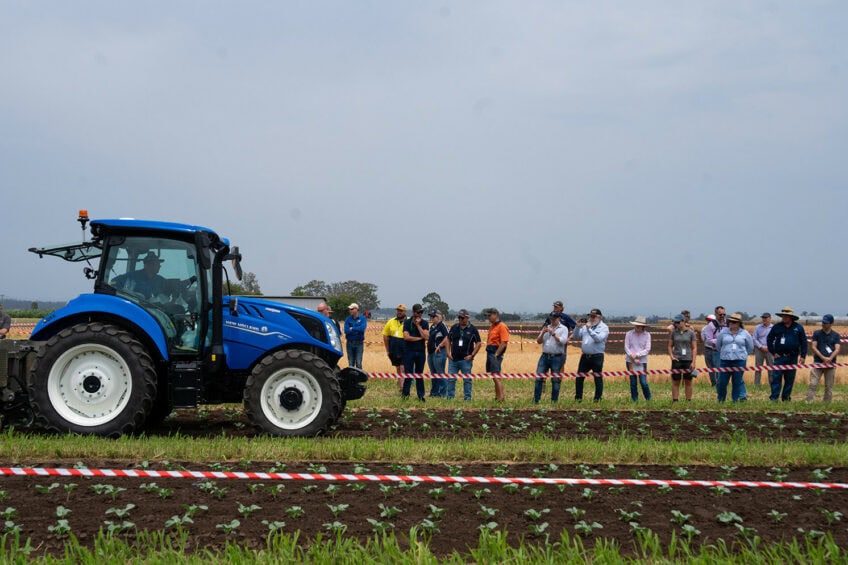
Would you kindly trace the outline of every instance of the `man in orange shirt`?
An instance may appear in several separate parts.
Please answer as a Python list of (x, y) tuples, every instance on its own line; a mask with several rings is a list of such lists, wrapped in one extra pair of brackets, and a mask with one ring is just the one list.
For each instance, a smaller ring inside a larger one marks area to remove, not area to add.
[[(488, 333), (486, 349), (486, 372), (500, 374), (503, 356), (507, 346), (509, 338), (509, 331), (507, 326), (499, 319), (499, 311), (495, 308), (488, 308), (488, 319), (491, 325)], [(504, 385), (501, 379), (497, 377), (493, 379), (495, 387), (496, 401), (505, 401), (504, 390)]]

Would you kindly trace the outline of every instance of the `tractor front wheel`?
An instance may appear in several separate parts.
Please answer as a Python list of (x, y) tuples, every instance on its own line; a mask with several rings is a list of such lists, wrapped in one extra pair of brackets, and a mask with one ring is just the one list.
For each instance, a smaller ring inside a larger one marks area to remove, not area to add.
[(244, 394), (244, 404), (245, 412), (252, 423), (262, 431), (279, 436), (294, 436), (309, 437), (321, 434), (336, 420), (340, 411), (342, 399), (339, 383), (332, 369), (319, 357), (311, 353), (299, 350), (282, 350), (267, 356), (254, 368), (246, 383)]

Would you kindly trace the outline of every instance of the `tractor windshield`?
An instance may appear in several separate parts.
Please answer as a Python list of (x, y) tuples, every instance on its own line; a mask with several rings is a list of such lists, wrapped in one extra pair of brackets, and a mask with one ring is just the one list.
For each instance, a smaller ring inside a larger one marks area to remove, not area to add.
[(173, 352), (186, 351), (197, 351), (199, 346), (199, 323), (202, 306), (202, 287), (195, 245), (184, 241), (142, 236), (128, 236), (110, 244), (101, 266), (102, 282), (109, 286), (118, 295), (139, 305), (156, 318), (168, 338)]

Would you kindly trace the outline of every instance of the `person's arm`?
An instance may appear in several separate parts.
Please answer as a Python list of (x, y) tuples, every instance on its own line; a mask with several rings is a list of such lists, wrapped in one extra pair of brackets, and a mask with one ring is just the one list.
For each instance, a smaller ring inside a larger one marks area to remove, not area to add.
[(800, 347), (800, 359), (804, 361), (807, 355), (808, 345), (807, 341), (806, 334), (802, 327), (799, 324), (797, 331), (799, 335)]
[(452, 329), (448, 332), (444, 342), (446, 350), (447, 358), (453, 361), (452, 350), (452, 343), (451, 339)]
[(429, 325), (426, 320), (420, 320), (416, 322), (416, 326), (418, 329), (422, 337), (422, 340), (426, 341), (429, 337)]
[(496, 357), (502, 356), (508, 344), (509, 337), (509, 333), (507, 328), (502, 322), (499, 326), (503, 326), (501, 330), (502, 338), (495, 353)]
[(390, 341), (389, 336), (390, 334), (388, 322), (384, 327), (382, 332), (383, 336), (383, 341), (387, 356), (390, 354)]
[(545, 325), (540, 332), (538, 337), (537, 337), (536, 341), (538, 344), (542, 344), (544, 340), (545, 333), (549, 333), (549, 326)]
[(838, 341), (834, 344), (832, 353), (828, 358), (828, 362), (834, 362), (839, 352), (840, 348), (840, 342)]
[(750, 355), (753, 353), (754, 348), (753, 339), (751, 335), (749, 335), (751, 334), (746, 332), (745, 339), (746, 344), (747, 354)]
[(650, 333), (646, 331), (647, 336), (646, 341), (645, 348), (638, 352), (639, 358), (646, 357), (650, 354), (651, 348), (651, 337)]
[(695, 368), (698, 353), (696, 333), (693, 330), (692, 335), (691, 343), (692, 351), (692, 357), (691, 368)]
[(668, 354), (672, 361), (676, 361), (678, 360), (674, 357), (673, 350), (673, 333), (669, 335), (668, 341), (668, 345), (667, 350), (668, 348)]
[(475, 344), (471, 354), (469, 355), (470, 359), (468, 360), (472, 360), (475, 358), (482, 346), (482, 342), (478, 340)]
[(435, 352), (439, 352), (442, 349), (446, 349), (446, 351), (449, 347), (449, 343), (450, 343), (447, 336), (445, 336), (440, 343), (438, 343), (435, 347)]
[(817, 346), (817, 343), (815, 339), (817, 331), (813, 336), (813, 340), (811, 343), (812, 353), (813, 351), (814, 356), (818, 357), (824, 360), (826, 360), (830, 356), (822, 354), (819, 350)]
[(775, 325), (771, 328), (766, 339), (767, 347), (768, 351), (773, 354), (775, 353), (774, 345), (776, 340), (776, 328), (779, 326)]
[(603, 322), (599, 322), (594, 328), (588, 328), (588, 333), (595, 343), (599, 343), (604, 342), (607, 338), (609, 334), (609, 330), (607, 326)]
[(632, 344), (633, 336), (635, 332), (634, 330), (629, 330), (625, 335), (624, 345), (624, 349), (627, 360), (628, 357), (632, 362), (634, 357)]

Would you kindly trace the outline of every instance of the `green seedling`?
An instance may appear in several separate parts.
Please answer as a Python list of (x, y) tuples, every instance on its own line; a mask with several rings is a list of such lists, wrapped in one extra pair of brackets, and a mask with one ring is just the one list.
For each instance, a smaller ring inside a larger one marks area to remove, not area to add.
[(550, 512), (550, 509), (546, 508), (538, 510), (531, 508), (524, 511), (524, 515), (528, 517), (531, 521), (537, 521)]
[(121, 508), (115, 508), (113, 507), (106, 510), (105, 513), (107, 515), (113, 515), (118, 518), (122, 519), (126, 518), (133, 509), (136, 508), (136, 504), (128, 503), (125, 507)]
[(439, 520), (444, 514), (446, 510), (445, 508), (438, 507), (429, 503), (428, 508), (430, 512), (430, 517), (434, 520)]
[(332, 522), (326, 523), (323, 524), (323, 528), (329, 532), (339, 535), (344, 533), (347, 529), (347, 525), (337, 520)]
[(277, 532), (281, 530), (286, 526), (285, 522), (281, 521), (276, 521), (262, 520), (261, 523), (267, 527), (270, 533)]
[(575, 530), (585, 535), (591, 535), (595, 529), (602, 529), (603, 527), (600, 523), (596, 522), (588, 523), (582, 520), (574, 526)]
[(397, 507), (389, 507), (381, 503), (377, 505), (380, 510), (380, 517), (390, 519), (400, 513), (402, 511)]
[(238, 530), (241, 525), (240, 521), (236, 519), (232, 519), (229, 523), (221, 523), (216, 525), (216, 528), (221, 530), (228, 536), (235, 534)]
[(251, 504), (249, 507), (239, 502), (238, 503), (238, 512), (243, 515), (246, 520), (250, 515), (257, 511), (262, 509), (262, 507), (256, 504)]
[(305, 516), (305, 510), (300, 506), (291, 506), (284, 511), (291, 518), (297, 518)]

